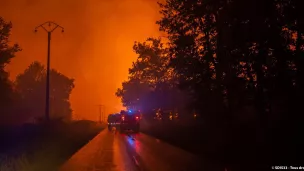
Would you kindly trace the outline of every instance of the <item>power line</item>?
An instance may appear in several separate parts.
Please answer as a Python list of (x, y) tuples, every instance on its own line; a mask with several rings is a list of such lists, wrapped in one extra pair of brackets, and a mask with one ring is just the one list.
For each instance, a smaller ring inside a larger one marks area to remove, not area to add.
[[(50, 49), (51, 33), (57, 29), (57, 28), (61, 28), (62, 30), (62, 32), (64, 32), (64, 28), (56, 23), (54, 22), (48, 21), (35, 27), (35, 32), (37, 32), (39, 28), (41, 28), (47, 32), (48, 36), (48, 42), (47, 59), (47, 65), (46, 82), (46, 98), (45, 113), (46, 121), (49, 121), (50, 119), (49, 113), (50, 105), (50, 98), (49, 100), (50, 92)], [(48, 27), (45, 26), (47, 25)]]

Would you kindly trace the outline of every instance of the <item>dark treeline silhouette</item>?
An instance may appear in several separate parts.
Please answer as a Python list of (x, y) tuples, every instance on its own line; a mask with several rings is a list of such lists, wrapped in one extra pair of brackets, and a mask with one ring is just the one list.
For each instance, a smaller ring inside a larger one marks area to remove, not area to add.
[[(4, 68), (10, 63), (11, 59), (15, 57), (17, 52), (21, 51), (20, 47), (17, 44), (11, 45), (9, 38), (12, 26), (12, 23), (6, 21), (0, 17), (0, 126), (9, 125), (22, 124), (26, 122), (35, 122), (38, 120), (44, 119), (45, 107), (45, 101), (46, 69), (42, 64), (36, 61), (31, 64), (24, 72), (18, 75), (14, 81), (9, 79), (9, 74)], [(61, 119), (68, 121), (72, 119), (72, 111), (69, 100), (71, 92), (74, 87), (74, 80), (53, 69), (50, 71), (50, 117), (54, 119)]]
[[(133, 48), (138, 55), (138, 59), (129, 70), (129, 80), (122, 84), (122, 89), (118, 89), (116, 96), (121, 97), (124, 105), (128, 107), (137, 107), (146, 112), (156, 108), (184, 108), (190, 117), (192, 110), (198, 111), (205, 124), (205, 128), (214, 136), (219, 137), (219, 142), (214, 153), (225, 167), (232, 170), (239, 168), (247, 170), (255, 170), (262, 166), (269, 170), (271, 165), (299, 165), (303, 159), (301, 155), (303, 151), (301, 133), (303, 129), (303, 112), (301, 103), (304, 96), (304, 68), (303, 41), (304, 25), (302, 8), (304, 1), (295, 0), (183, 0), (166, 0), (166, 3), (160, 3), (162, 17), (157, 23), (168, 36), (169, 43), (164, 47), (160, 39), (149, 38), (147, 42), (141, 43), (136, 42)], [(208, 141), (214, 140), (206, 135), (200, 135)]]

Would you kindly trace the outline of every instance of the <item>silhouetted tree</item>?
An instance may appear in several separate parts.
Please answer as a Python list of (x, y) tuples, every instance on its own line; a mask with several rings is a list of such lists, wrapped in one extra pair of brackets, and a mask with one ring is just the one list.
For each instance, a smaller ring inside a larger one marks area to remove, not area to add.
[[(45, 109), (45, 98), (46, 76), (46, 69), (41, 63), (37, 62), (33, 62), (23, 73), (18, 75), (15, 82), (16, 91), (21, 95), (23, 102), (23, 107), (27, 113), (24, 114), (28, 117), (43, 117)], [(74, 79), (71, 79), (64, 75), (53, 69), (52, 69), (50, 73), (50, 118), (62, 118), (70, 120), (72, 116), (72, 111), (69, 100), (70, 95), (74, 86)]]
[(163, 82), (169, 79), (166, 74), (167, 74), (167, 70), (168, 68), (167, 66), (169, 59), (166, 52), (166, 48), (164, 48), (164, 44), (160, 41), (162, 39), (148, 38), (146, 42), (141, 43), (136, 41), (133, 47), (134, 52), (138, 55), (137, 61), (133, 63), (133, 67), (129, 69), (130, 78), (131, 77), (140, 79), (141, 81), (149, 83), (152, 86), (159, 82)]
[(182, 102), (186, 97), (180, 91), (177, 87), (176, 77), (171, 67), (168, 66), (169, 58), (167, 49), (161, 41), (161, 39), (152, 38), (148, 38), (146, 42), (141, 43), (139, 42), (135, 42), (133, 49), (138, 56), (137, 60), (133, 64), (133, 65), (129, 70), (129, 81), (122, 83), (122, 89), (118, 89), (116, 95), (122, 98), (122, 101), (125, 106), (130, 107), (136, 104), (142, 111), (150, 112), (154, 109), (162, 108), (167, 109), (173, 109), (178, 107), (182, 108), (183, 104)]
[(17, 44), (11, 44), (11, 42), (9, 42), (9, 37), (11, 32), (12, 24), (11, 22), (6, 22), (1, 16), (0, 19), (0, 95), (0, 108), (1, 118), (0, 120), (4, 121), (4, 118), (8, 117), (11, 113), (12, 105), (14, 98), (11, 81), (9, 79), (9, 74), (5, 69), (6, 65), (9, 64), (12, 58), (15, 57), (15, 53), (21, 50)]
[(149, 85), (145, 83), (138, 79), (131, 79), (127, 81), (122, 83), (122, 89), (118, 89), (116, 93), (116, 96), (121, 98), (121, 100), (124, 106), (126, 107), (133, 108), (137, 108), (143, 110), (143, 108), (141, 105), (142, 102), (144, 97), (151, 91)]

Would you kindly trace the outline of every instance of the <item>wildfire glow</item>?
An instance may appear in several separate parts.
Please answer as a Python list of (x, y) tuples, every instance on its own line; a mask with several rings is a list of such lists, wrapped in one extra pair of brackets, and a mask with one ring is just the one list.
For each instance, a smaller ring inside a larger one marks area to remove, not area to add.
[(34, 59), (46, 63), (47, 47), (47, 35), (43, 30), (39, 30), (35, 35), (33, 31), (36, 26), (46, 21), (54, 21), (65, 28), (65, 33), (61, 34), (60, 30), (56, 31), (52, 34), (51, 47), (51, 67), (56, 69), (66, 75), (76, 79), (75, 83), (76, 87), (73, 91), (71, 99), (74, 114), (82, 118), (98, 120), (98, 109), (97, 105), (102, 104), (106, 106), (106, 113), (110, 113), (117, 112), (118, 106), (122, 107), (119, 99), (115, 97), (115, 91), (120, 86), (121, 82), (127, 79), (128, 74), (128, 70), (136, 56), (133, 52), (132, 48), (134, 41), (144, 41), (147, 37), (158, 36), (158, 27), (155, 23), (159, 16), (158, 10), (158, 6), (155, 1), (143, 0), (93, 0), (83, 1), (67, 0), (63, 1), (57, 0), (49, 1), (27, 0), (18, 0), (14, 1), (5, 1), (0, 7), (0, 14), (5, 20), (9, 20), (13, 22), (12, 39), (13, 42), (18, 42), (23, 49), (12, 62), (8, 67), (12, 78), (23, 71)]

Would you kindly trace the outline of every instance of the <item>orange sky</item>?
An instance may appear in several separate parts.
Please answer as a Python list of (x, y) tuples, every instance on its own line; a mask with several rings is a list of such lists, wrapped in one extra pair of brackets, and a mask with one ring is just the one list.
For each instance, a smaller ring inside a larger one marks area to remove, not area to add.
[(51, 48), (51, 67), (56, 69), (68, 76), (76, 79), (75, 83), (76, 87), (73, 91), (71, 98), (72, 107), (75, 115), (81, 118), (98, 120), (98, 104), (105, 104), (107, 113), (119, 111), (121, 107), (120, 99), (116, 98), (114, 94), (117, 88), (121, 86), (121, 82), (127, 79), (128, 73), (128, 69), (137, 56), (132, 52), (133, 41), (144, 41), (148, 36), (159, 36), (158, 27), (155, 22), (159, 17), (158, 6), (155, 0), (1, 0), (0, 10), (0, 14), (5, 20), (13, 22), (13, 27), (11, 41), (19, 43), (23, 50), (17, 54), (17, 56), (8, 67), (12, 79), (19, 73), (23, 71), (32, 61), (37, 60), (45, 64), (47, 52), (47, 35), (43, 30), (39, 30), (35, 35), (33, 31), (36, 26), (46, 21), (54, 21), (65, 28), (65, 33), (62, 34), (60, 29), (56, 30), (52, 35)]

